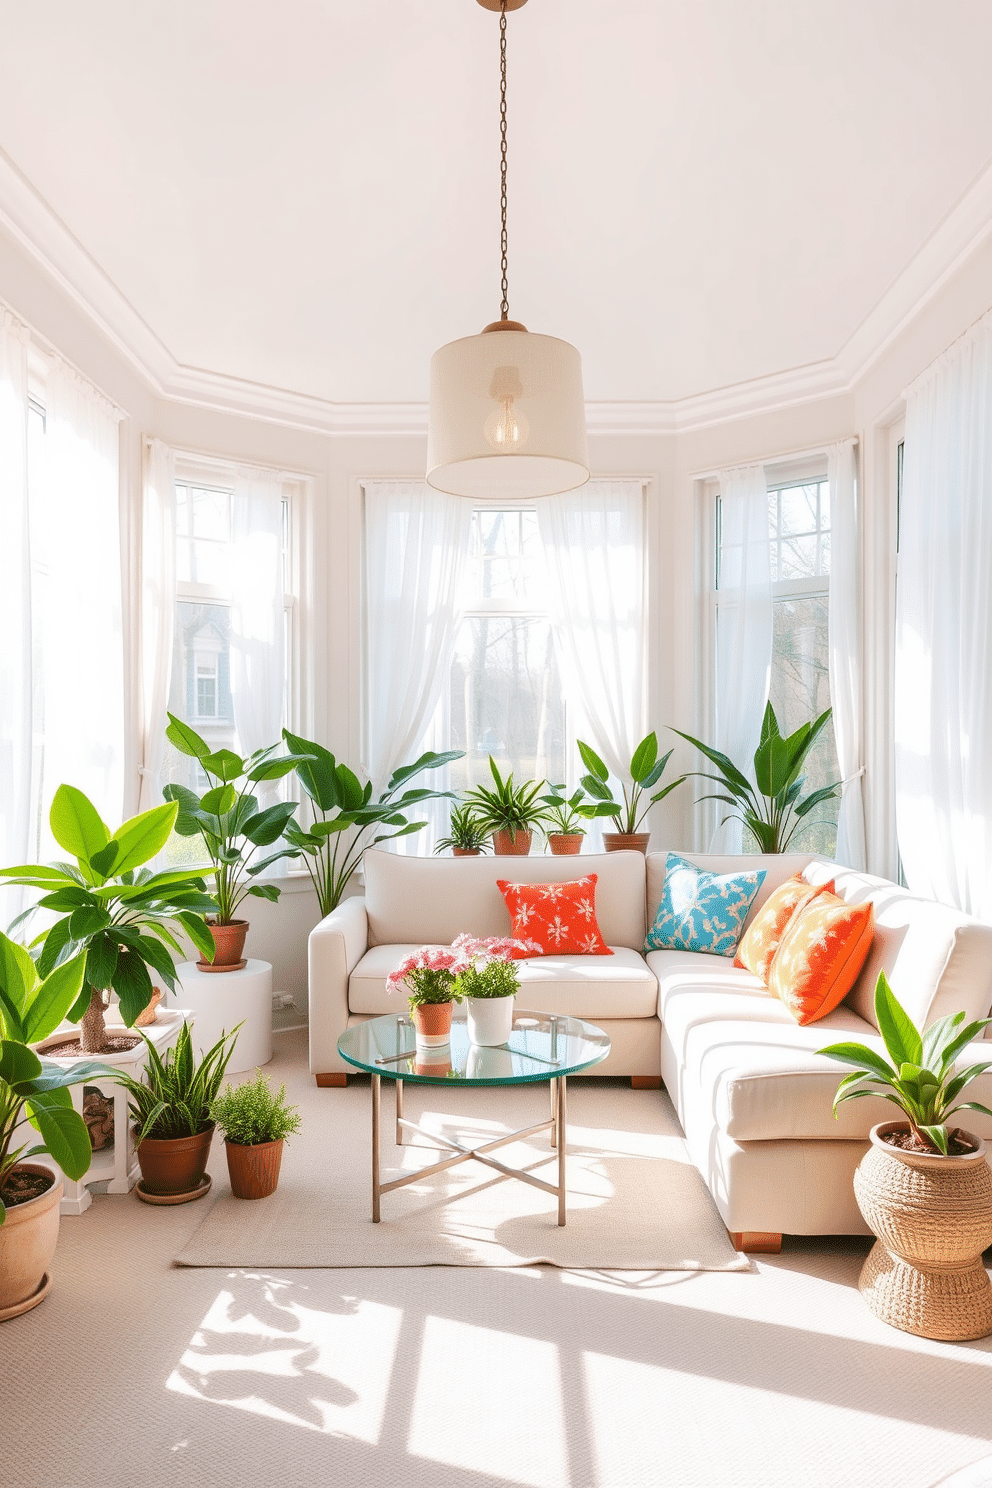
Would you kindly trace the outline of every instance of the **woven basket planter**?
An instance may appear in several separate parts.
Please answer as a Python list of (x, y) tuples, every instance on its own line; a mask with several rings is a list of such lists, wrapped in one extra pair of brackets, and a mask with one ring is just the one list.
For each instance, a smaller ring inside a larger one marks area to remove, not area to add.
[(992, 1177), (984, 1143), (973, 1137), (978, 1146), (974, 1152), (949, 1157), (908, 1152), (884, 1142), (884, 1133), (907, 1126), (895, 1120), (872, 1128), (870, 1148), (854, 1175), (855, 1196), (867, 1224), (878, 1238), (862, 1269), (858, 1286), (872, 1312), (889, 1325), (930, 1339), (956, 1341), (979, 1338), (992, 1333), (992, 1287), (980, 1256), (992, 1241)]

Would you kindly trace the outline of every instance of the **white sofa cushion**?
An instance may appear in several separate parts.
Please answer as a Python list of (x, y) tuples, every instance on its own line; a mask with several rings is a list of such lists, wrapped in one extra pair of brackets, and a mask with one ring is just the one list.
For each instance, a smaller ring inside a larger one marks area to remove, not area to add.
[(505, 902), (496, 885), (498, 879), (527, 883), (571, 881), (594, 871), (598, 877), (595, 896), (596, 917), (605, 943), (640, 950), (645, 936), (645, 859), (640, 853), (627, 852), (569, 857), (490, 856), (459, 858), (418, 858), (372, 849), (364, 853), (365, 897), (369, 929), (368, 946), (406, 944), (449, 944), (460, 933), (507, 936), (511, 925)]
[[(657, 981), (639, 953), (621, 945), (611, 956), (550, 956), (529, 958), (518, 963), (521, 987), (517, 999), (519, 1007), (587, 1019), (652, 1019), (658, 1006)], [(406, 1001), (401, 991), (387, 995), (384, 980), (406, 955), (418, 947), (410, 944), (371, 947), (352, 972), (349, 988), (349, 1012), (369, 1015), (405, 1011)]]

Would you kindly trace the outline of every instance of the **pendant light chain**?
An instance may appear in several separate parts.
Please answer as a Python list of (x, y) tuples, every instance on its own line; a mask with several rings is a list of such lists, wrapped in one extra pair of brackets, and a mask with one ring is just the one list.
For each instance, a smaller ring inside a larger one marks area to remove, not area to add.
[(506, 65), (506, 0), (501, 0), (500, 15), (500, 59), (501, 81), (500, 116), (501, 144), (501, 289), (501, 319), (505, 321), (508, 317), (507, 198), (507, 118), (506, 95), (507, 70)]

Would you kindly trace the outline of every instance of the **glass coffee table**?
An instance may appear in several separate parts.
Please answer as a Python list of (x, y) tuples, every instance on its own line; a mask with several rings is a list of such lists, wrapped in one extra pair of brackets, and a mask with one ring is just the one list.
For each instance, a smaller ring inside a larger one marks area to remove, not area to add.
[[(566, 1076), (591, 1068), (606, 1058), (612, 1048), (608, 1036), (594, 1025), (569, 1016), (520, 1011), (515, 1015), (512, 1035), (504, 1046), (486, 1047), (470, 1044), (465, 1020), (454, 1020), (448, 1045), (417, 1047), (413, 1025), (408, 1015), (384, 1015), (350, 1027), (338, 1039), (339, 1054), (352, 1066), (371, 1075), (372, 1138), (372, 1220), (380, 1222), (381, 1195), (473, 1159), (558, 1197), (558, 1226), (566, 1224)], [(403, 1086), (406, 1081), (435, 1085), (498, 1086), (549, 1082), (552, 1112), (546, 1120), (470, 1149), (403, 1118)], [(414, 1173), (383, 1183), (381, 1179), (380, 1126), (380, 1089), (383, 1076), (395, 1084), (395, 1144), (403, 1145), (405, 1131), (417, 1132), (454, 1154)], [(558, 1156), (557, 1186), (490, 1156), (497, 1148), (548, 1129)]]

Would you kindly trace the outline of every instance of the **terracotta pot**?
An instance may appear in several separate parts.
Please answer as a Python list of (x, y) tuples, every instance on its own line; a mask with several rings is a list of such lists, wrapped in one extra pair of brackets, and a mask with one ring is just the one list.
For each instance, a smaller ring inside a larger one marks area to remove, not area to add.
[(249, 927), (249, 921), (239, 919), (223, 925), (210, 922), (208, 926), (215, 944), (215, 957), (212, 963), (199, 958), (197, 965), (202, 970), (217, 972), (222, 972), (240, 969), (242, 964), (245, 941)]
[(608, 852), (626, 850), (637, 851), (645, 855), (651, 833), (603, 833), (604, 849)]
[(418, 1041), (429, 1040), (435, 1043), (447, 1042), (450, 1035), (453, 1007), (451, 1000), (443, 1003), (423, 1003), (412, 1007), (412, 1016)]
[(495, 855), (529, 855), (531, 846), (532, 832), (525, 830), (517, 830), (513, 838), (507, 829), (493, 831), (492, 838)]
[(552, 855), (575, 855), (580, 854), (585, 833), (550, 833), (547, 838)]
[(456, 857), (467, 856), (474, 856), (481, 855), (481, 848), (470, 848), (452, 847), (452, 855)]
[(64, 1190), (63, 1178), (54, 1176), (48, 1167), (34, 1162), (22, 1162), (15, 1165), (15, 1170), (41, 1174), (53, 1180), (51, 1186), (36, 1198), (7, 1209), (5, 1222), (0, 1228), (0, 1320), (26, 1312), (42, 1301), (48, 1290), (45, 1277), (56, 1248), (60, 1218), (59, 1206)]
[(908, 1129), (908, 1122), (896, 1120), (875, 1125), (870, 1134), (871, 1146), (854, 1175), (855, 1197), (868, 1226), (878, 1238), (862, 1269), (858, 1287), (872, 1312), (886, 1323), (919, 1336), (952, 1341), (980, 1338), (992, 1333), (992, 1285), (980, 1257), (992, 1241), (992, 1172), (986, 1159), (986, 1144), (966, 1133), (976, 1150), (966, 1154), (946, 1156), (911, 1152), (885, 1142), (885, 1133)]
[(225, 1147), (232, 1192), (235, 1197), (249, 1200), (267, 1197), (275, 1191), (278, 1182), (284, 1139), (251, 1145), (235, 1144), (226, 1139)]
[(189, 1137), (166, 1139), (147, 1138), (138, 1144), (137, 1152), (144, 1188), (153, 1194), (171, 1194), (193, 1192), (204, 1178), (214, 1127), (212, 1123), (205, 1131)]

